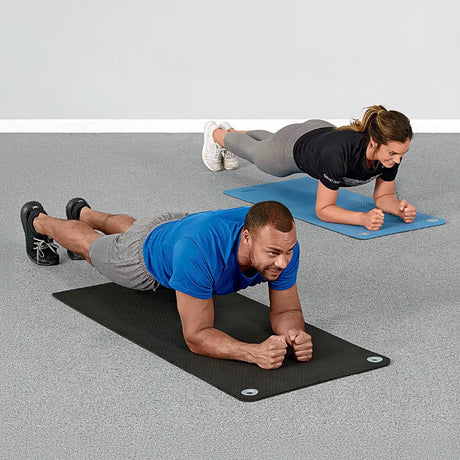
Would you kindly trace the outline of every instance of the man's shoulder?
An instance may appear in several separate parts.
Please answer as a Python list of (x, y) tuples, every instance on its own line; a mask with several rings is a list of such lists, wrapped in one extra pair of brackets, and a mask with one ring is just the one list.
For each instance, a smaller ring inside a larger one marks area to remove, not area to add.
[(221, 219), (225, 219), (229, 221), (239, 221), (243, 220), (249, 209), (248, 205), (243, 207), (205, 211), (189, 215), (190, 218), (199, 220), (220, 221)]
[(238, 207), (240, 208), (223, 209), (196, 213), (190, 215), (184, 220), (183, 225), (189, 228), (193, 231), (193, 234), (206, 234), (215, 231), (221, 231), (225, 233), (226, 230), (233, 232), (236, 227), (240, 227), (243, 225), (245, 217), (250, 207)]
[(200, 247), (207, 248), (206, 251), (215, 251), (219, 252), (219, 248), (232, 246), (237, 238), (244, 223), (244, 219), (250, 207), (241, 207), (229, 209), (202, 212), (189, 215), (181, 223), (174, 233), (174, 237), (178, 240), (186, 239), (195, 241)]

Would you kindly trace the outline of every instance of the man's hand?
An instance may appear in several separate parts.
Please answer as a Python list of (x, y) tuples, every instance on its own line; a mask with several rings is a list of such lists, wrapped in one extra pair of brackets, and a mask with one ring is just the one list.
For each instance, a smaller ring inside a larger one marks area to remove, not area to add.
[(288, 337), (288, 341), (289, 345), (293, 348), (295, 356), (298, 361), (308, 361), (312, 358), (313, 348), (311, 336), (304, 331), (300, 329), (289, 329), (287, 333)]
[(375, 208), (370, 211), (364, 214), (364, 222), (363, 224), (367, 230), (374, 231), (379, 230), (383, 224), (384, 220), (384, 213), (380, 208)]
[(411, 205), (404, 199), (399, 202), (399, 217), (406, 223), (412, 223), (414, 220), (416, 215), (416, 211), (414, 206)]
[(286, 351), (287, 344), (284, 336), (278, 335), (272, 335), (263, 342), (255, 346), (253, 351), (254, 363), (263, 369), (276, 369), (280, 367), (284, 360), (287, 350)]

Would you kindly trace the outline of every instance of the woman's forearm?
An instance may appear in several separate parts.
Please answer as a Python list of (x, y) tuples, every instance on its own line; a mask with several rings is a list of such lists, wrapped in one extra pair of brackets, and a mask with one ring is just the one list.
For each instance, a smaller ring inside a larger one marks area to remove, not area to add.
[(384, 212), (398, 216), (400, 215), (400, 203), (396, 196), (388, 194), (379, 197), (374, 200), (376, 206)]
[(356, 225), (364, 225), (365, 217), (365, 213), (354, 211), (348, 210), (340, 207), (336, 205), (330, 205), (324, 207), (320, 209), (316, 209), (316, 213), (318, 218), (323, 221), (343, 224)]

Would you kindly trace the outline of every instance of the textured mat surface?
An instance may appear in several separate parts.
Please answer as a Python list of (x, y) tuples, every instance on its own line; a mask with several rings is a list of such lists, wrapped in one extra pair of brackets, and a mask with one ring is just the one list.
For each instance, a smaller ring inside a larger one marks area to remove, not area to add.
[[(370, 239), (391, 234), (441, 225), (446, 222), (442, 219), (417, 212), (414, 222), (406, 225), (400, 218), (390, 214), (385, 214), (384, 224), (379, 231), (368, 231), (365, 227), (324, 222), (316, 217), (315, 208), (317, 185), (317, 180), (307, 177), (228, 190), (223, 191), (228, 195), (252, 203), (268, 200), (276, 200), (287, 206), (295, 217), (315, 225), (325, 228), (359, 239)], [(338, 195), (337, 205), (354, 211), (366, 212), (375, 207), (373, 199), (341, 188)]]
[[(161, 288), (156, 292), (131, 290), (111, 283), (53, 293), (54, 297), (109, 329), (154, 353), (160, 357), (242, 401), (254, 401), (334, 379), (379, 368), (390, 364), (390, 359), (352, 344), (313, 326), (306, 325), (307, 332), (312, 336), (315, 357), (308, 363), (297, 362), (289, 352), (282, 367), (276, 370), (263, 370), (253, 364), (235, 361), (208, 358), (190, 352), (183, 338), (180, 320), (177, 310), (174, 291)], [(215, 311), (215, 327), (242, 341), (255, 343), (265, 340), (271, 333), (268, 307), (239, 294), (214, 297)]]

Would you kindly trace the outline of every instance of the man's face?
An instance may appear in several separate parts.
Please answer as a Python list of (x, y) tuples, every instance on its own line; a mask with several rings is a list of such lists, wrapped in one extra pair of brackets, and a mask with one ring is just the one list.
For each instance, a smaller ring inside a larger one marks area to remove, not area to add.
[(293, 250), (297, 242), (295, 224), (290, 232), (285, 233), (277, 230), (271, 226), (268, 225), (249, 235), (249, 255), (251, 264), (262, 276), (267, 281), (274, 281), (279, 277), (281, 273), (288, 265), (292, 257)]

